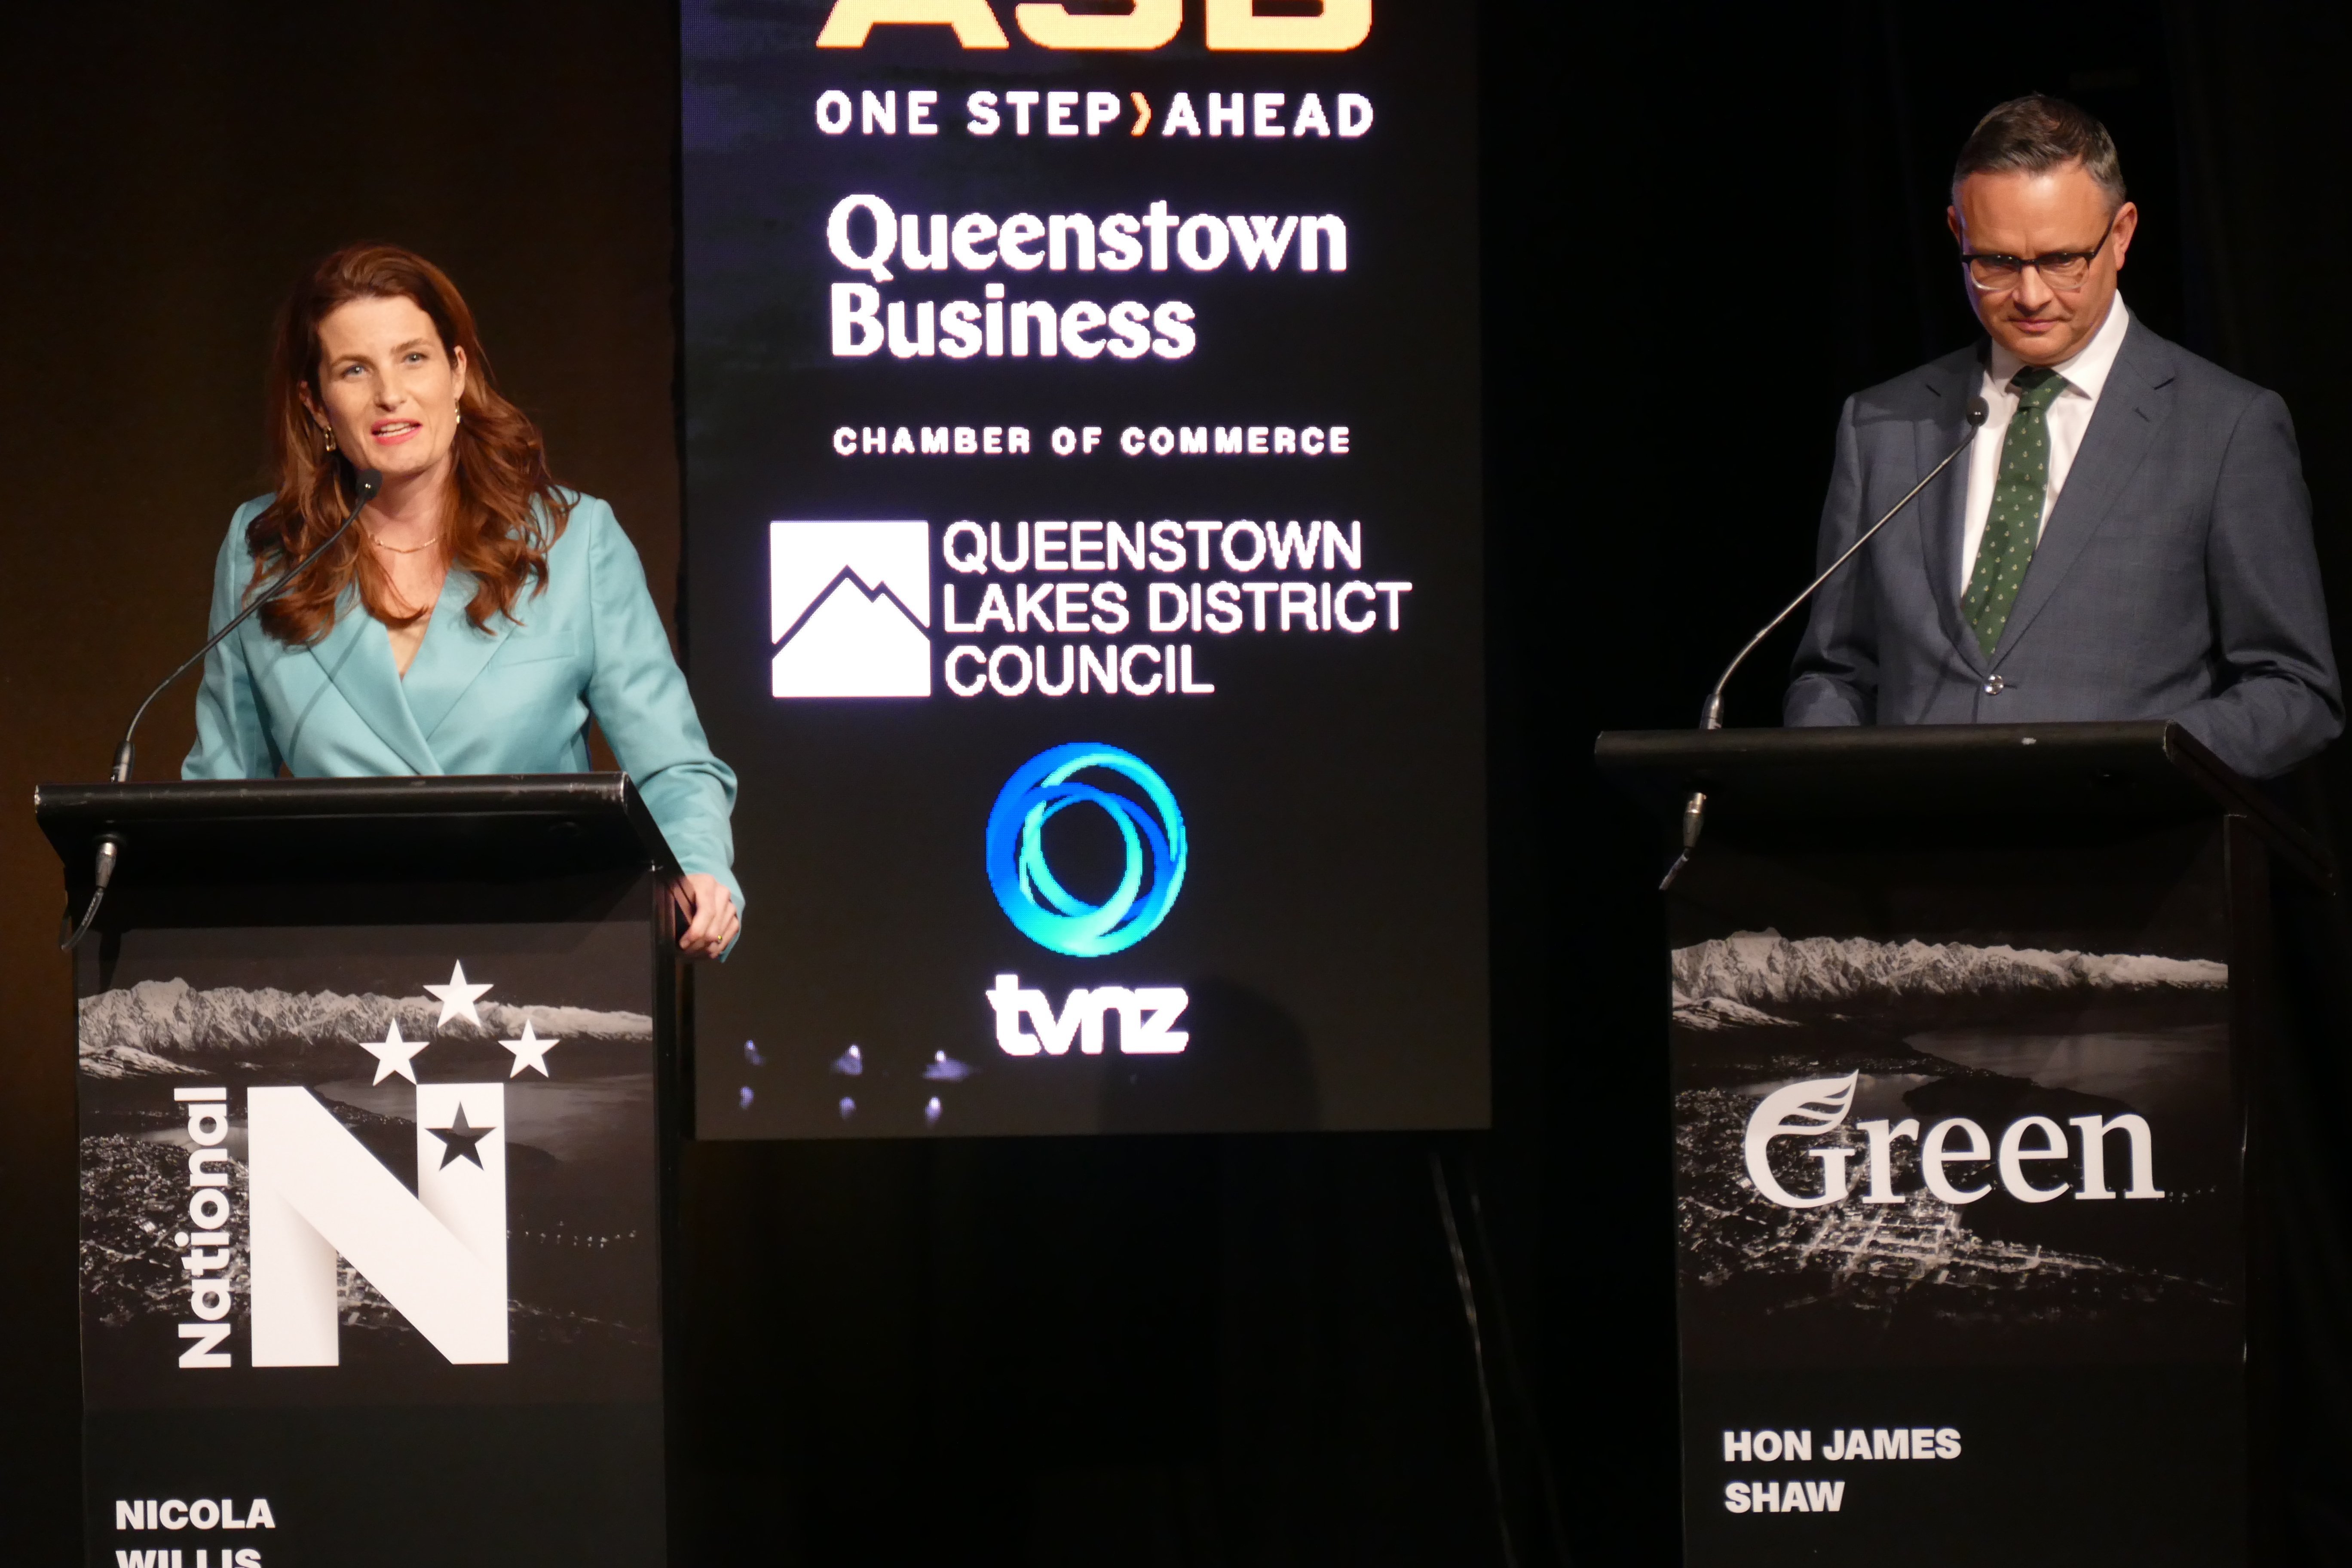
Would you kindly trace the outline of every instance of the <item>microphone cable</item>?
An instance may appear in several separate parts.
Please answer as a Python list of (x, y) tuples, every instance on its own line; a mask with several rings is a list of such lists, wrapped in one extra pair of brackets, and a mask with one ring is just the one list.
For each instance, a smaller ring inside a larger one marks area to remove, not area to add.
[[(1857, 553), (1900, 511), (1968, 448), (1989, 416), (1989, 406), (1981, 396), (1970, 398), (1965, 407), (1966, 435), (1945, 457), (1735, 654), (1703, 704), (1699, 729), (1704, 732), (1723, 729), (1724, 694), (1730, 679), (1755, 648), (1810, 599), (1838, 571)], [(1681, 819), (1682, 849), (1658, 885), (1661, 893), (1670, 889), (1690, 859), (1704, 829), (1706, 797), (1705, 792), (1694, 790), (1685, 800)]]
[(1475, 1161), (1466, 1151), (1461, 1160), (1461, 1174), (1470, 1213), (1472, 1236), (1490, 1284), (1496, 1341), (1508, 1389), (1518, 1403), (1533, 1448), (1555, 1555), (1561, 1568), (1572, 1568), (1572, 1558), (1560, 1510), (1552, 1458), (1533, 1395), (1528, 1384), (1511, 1327), (1506, 1290), (1484, 1209)]
[[(109, 783), (128, 784), (135, 760), (134, 733), (151, 705), (185, 672), (204, 660), (218, 645), (274, 598), (353, 526), (365, 507), (382, 489), (382, 471), (372, 468), (357, 472), (355, 500), (346, 517), (320, 545), (298, 560), (152, 689), (135, 711), (114, 754)], [(120, 862), (125, 841), (121, 834), (109, 831), (97, 841), (93, 893), (77, 926), (58, 943), (61, 951), (73, 951), (93, 925)]]

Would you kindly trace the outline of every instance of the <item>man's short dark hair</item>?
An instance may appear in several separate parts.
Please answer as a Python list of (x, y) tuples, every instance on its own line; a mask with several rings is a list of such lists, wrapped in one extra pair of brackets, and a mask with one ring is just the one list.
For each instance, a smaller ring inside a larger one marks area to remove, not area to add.
[(2071, 102), (2043, 94), (2031, 94), (1999, 104), (1982, 118), (1961, 148), (1953, 173), (1953, 189), (1971, 174), (2021, 173), (2038, 175), (2076, 162), (2107, 195), (2111, 209), (2119, 208), (2127, 198), (2116, 144), (2106, 129), (2095, 117)]

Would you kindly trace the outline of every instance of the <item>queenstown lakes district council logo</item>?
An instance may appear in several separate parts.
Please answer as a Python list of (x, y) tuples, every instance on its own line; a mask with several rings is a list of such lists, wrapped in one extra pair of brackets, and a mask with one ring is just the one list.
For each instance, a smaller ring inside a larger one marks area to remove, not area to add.
[(1010, 524), (950, 521), (937, 539), (938, 559), (950, 575), (935, 581), (929, 523), (920, 521), (778, 521), (769, 523), (770, 694), (778, 700), (930, 699), (941, 684), (954, 698), (1057, 699), (1077, 696), (1205, 700), (1217, 694), (1194, 637), (1337, 636), (1345, 640), (1402, 635), (1413, 582), (1363, 575), (1366, 546), (1361, 519), (1173, 521), (1021, 520)]

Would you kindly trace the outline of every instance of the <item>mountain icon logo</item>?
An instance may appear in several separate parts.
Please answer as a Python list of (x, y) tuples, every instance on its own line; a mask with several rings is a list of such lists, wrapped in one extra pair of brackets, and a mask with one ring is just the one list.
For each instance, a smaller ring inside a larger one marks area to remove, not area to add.
[(771, 522), (772, 694), (777, 698), (926, 698), (932, 694), (932, 658), (929, 632), (929, 524), (920, 521), (782, 521)]

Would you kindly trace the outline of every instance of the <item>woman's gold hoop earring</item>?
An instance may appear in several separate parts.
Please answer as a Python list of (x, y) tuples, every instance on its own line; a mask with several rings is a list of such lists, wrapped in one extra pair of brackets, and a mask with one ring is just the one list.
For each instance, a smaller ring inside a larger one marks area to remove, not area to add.
[(336, 438), (331, 426), (322, 426), (322, 433), (324, 439), (324, 450), (328, 453), (334, 453), (337, 449)]

